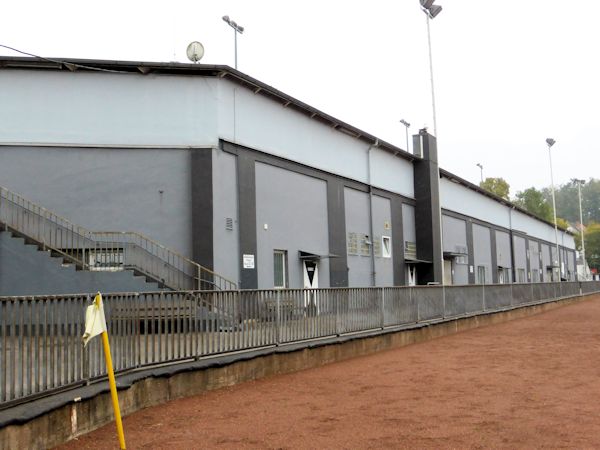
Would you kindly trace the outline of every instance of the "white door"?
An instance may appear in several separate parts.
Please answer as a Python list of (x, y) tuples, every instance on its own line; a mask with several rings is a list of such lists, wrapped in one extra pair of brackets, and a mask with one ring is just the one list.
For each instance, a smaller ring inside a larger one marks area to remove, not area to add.
[[(318, 289), (318, 261), (311, 261), (305, 260), (303, 263), (303, 269), (304, 289)], [(313, 291), (304, 291), (304, 303), (306, 313), (311, 316), (319, 314), (319, 308), (317, 292)]]
[(303, 263), (303, 269), (304, 289), (313, 289), (318, 288), (318, 261), (312, 261), (304, 260)]
[(407, 285), (410, 286), (414, 286), (417, 284), (417, 280), (416, 265), (412, 264), (408, 264), (406, 265), (407, 275)]

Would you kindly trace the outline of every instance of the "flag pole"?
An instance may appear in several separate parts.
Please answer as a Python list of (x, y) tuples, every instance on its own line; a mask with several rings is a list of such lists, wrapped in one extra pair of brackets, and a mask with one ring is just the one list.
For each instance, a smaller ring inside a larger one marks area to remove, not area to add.
[[(109, 341), (107, 331), (103, 331), (101, 335), (102, 339), (106, 363), (110, 389), (114, 412), (120, 449), (125, 450), (126, 448), (123, 428), (117, 392)], [(94, 300), (98, 308), (102, 308), (102, 298), (99, 293)]]

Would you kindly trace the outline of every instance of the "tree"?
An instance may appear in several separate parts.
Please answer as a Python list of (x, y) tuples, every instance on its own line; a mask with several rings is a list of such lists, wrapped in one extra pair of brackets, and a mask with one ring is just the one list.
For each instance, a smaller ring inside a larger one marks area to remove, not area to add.
[[(557, 225), (558, 227), (566, 230), (567, 229), (568, 229), (570, 224), (569, 223), (566, 219), (559, 217), (557, 217)], [(553, 221), (552, 219), (551, 221)]]
[(532, 188), (517, 192), (514, 202), (519, 206), (534, 215), (544, 220), (553, 222), (553, 213), (552, 206), (545, 199), (542, 191), (538, 191), (535, 187), (530, 187)]
[[(557, 214), (572, 223), (579, 223), (579, 212), (578, 184), (572, 181), (556, 188), (555, 193)], [(582, 187), (582, 203), (583, 221), (585, 225), (592, 222), (600, 223), (600, 180), (592, 178), (585, 183)], [(551, 188), (547, 187), (542, 189), (543, 196), (550, 205), (552, 204)]]
[(600, 223), (591, 223), (584, 234), (586, 251), (586, 259), (590, 268), (598, 270), (600, 273)]
[(495, 178), (489, 177), (480, 183), (480, 187), (504, 199), (509, 200), (509, 193), (510, 187), (508, 183), (502, 178)]

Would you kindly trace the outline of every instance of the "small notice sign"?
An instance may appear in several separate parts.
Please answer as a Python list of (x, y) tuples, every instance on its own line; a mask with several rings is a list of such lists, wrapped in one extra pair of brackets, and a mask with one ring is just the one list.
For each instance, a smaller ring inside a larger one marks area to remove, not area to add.
[(254, 254), (243, 254), (243, 268), (246, 269), (254, 269), (255, 267), (255, 258)]

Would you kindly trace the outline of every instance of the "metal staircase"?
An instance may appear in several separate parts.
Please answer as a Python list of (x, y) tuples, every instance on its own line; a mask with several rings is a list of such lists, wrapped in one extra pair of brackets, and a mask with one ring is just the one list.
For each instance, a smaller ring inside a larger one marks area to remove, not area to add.
[(28, 243), (37, 245), (39, 249), (49, 251), (55, 256), (61, 256), (66, 263), (74, 264), (78, 270), (101, 271), (111, 271), (132, 270), (135, 274), (144, 276), (150, 281), (156, 281), (160, 286), (179, 291), (184, 290), (235, 290), (236, 284), (174, 251), (141, 234), (134, 232), (92, 231), (76, 225), (64, 218), (36, 204), (5, 188), (0, 187), (0, 227), (24, 239)]

